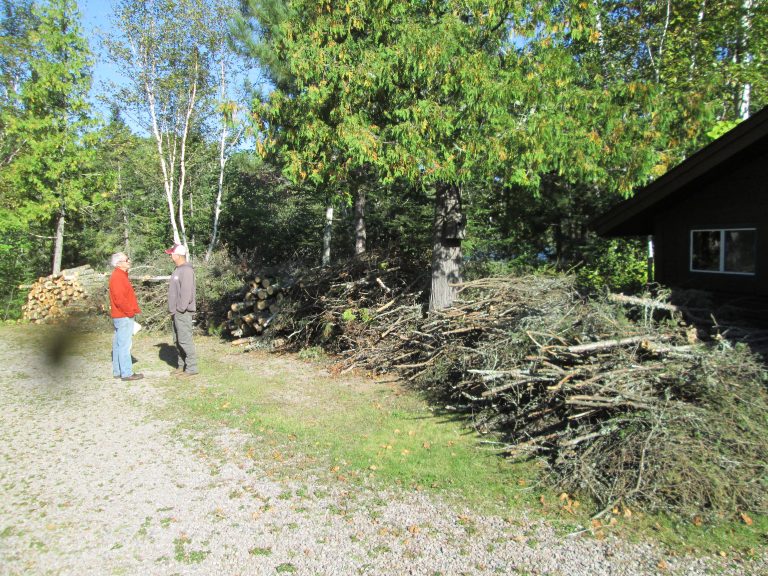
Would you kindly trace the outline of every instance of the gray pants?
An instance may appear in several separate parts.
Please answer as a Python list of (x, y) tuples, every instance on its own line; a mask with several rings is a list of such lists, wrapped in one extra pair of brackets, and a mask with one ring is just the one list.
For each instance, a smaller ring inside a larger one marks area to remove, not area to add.
[(183, 368), (184, 372), (193, 373), (198, 373), (196, 352), (192, 336), (193, 332), (193, 312), (187, 312), (181, 313), (177, 312), (173, 317), (173, 331), (174, 341), (179, 355), (178, 368)]

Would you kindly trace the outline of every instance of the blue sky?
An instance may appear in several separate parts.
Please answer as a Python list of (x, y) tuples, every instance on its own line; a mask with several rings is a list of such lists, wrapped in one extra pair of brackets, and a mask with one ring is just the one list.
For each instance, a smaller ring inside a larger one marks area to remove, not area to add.
[[(100, 49), (100, 35), (111, 30), (110, 20), (112, 13), (112, 2), (108, 0), (76, 0), (81, 14), (81, 22), (83, 30), (95, 59), (93, 85), (93, 93), (103, 92), (101, 84), (108, 80), (119, 82), (119, 74), (116, 69), (103, 59), (99, 57)], [(104, 112), (103, 108), (99, 103), (94, 102), (100, 111)]]
[[(111, 31), (111, 20), (115, 3), (111, 0), (77, 0), (81, 18), (81, 25), (95, 59), (93, 71), (93, 79), (92, 100), (95, 106), (102, 114), (106, 118), (108, 111), (103, 104), (95, 100), (95, 95), (105, 93), (104, 85), (108, 80), (120, 84), (121, 76), (118, 70), (103, 58), (100, 57), (101, 49), (100, 38)], [(123, 116), (127, 123), (135, 132), (140, 133), (145, 132), (137, 128), (136, 123), (131, 121), (131, 117)], [(248, 75), (251, 81), (256, 82), (260, 81), (260, 76), (256, 70), (252, 70)], [(229, 81), (231, 89), (233, 84), (242, 80), (242, 78)]]
[[(91, 49), (95, 55), (99, 53), (99, 34), (109, 31), (111, 27), (110, 23), (110, 19), (112, 12), (112, 2), (109, 0), (78, 0), (77, 2), (81, 15), (81, 21), (85, 35), (88, 40)], [(97, 61), (97, 67), (104, 67), (104, 63)], [(102, 70), (99, 74), (109, 74), (109, 70)]]

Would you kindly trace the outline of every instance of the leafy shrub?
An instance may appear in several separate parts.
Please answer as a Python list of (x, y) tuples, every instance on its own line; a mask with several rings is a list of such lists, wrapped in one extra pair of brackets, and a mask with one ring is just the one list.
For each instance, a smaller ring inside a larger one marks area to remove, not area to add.
[(604, 240), (598, 239), (592, 243), (588, 249), (587, 262), (577, 270), (577, 282), (580, 288), (589, 292), (598, 292), (606, 290), (618, 292), (637, 292), (648, 282), (648, 268), (645, 247), (642, 241), (629, 239), (616, 239)]

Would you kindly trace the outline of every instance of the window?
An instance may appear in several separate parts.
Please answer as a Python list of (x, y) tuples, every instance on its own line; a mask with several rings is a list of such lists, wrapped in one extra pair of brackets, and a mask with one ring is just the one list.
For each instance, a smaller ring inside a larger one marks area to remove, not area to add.
[(706, 272), (754, 275), (756, 258), (756, 228), (741, 228), (739, 229), (704, 229), (691, 231), (690, 270), (697, 272)]

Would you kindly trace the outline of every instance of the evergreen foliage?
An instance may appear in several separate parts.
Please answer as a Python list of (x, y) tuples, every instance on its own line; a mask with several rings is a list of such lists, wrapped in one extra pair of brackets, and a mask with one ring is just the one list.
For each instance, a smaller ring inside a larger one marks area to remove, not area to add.
[[(255, 0), (240, 3), (243, 16), (234, 22), (227, 18), (233, 3), (203, 0), (153, 4), (124, 0), (115, 14), (121, 33), (109, 39), (96, 57), (141, 65), (131, 57), (131, 39), (154, 69), (135, 69), (121, 89), (111, 93), (115, 111), (102, 133), (89, 117), (90, 55), (71, 0), (2, 2), (0, 61), (0, 255), (4, 300), (14, 299), (18, 284), (50, 271), (57, 220), (64, 213), (63, 265), (89, 263), (101, 267), (109, 253), (122, 248), (149, 265), (174, 235), (173, 220), (183, 218), (185, 238), (199, 255), (213, 242), (218, 186), (220, 120), (234, 132), (238, 106), (218, 93), (218, 64), (228, 52), (227, 28), (230, 24), (235, 43), (269, 82), (253, 95), (252, 124), (259, 161), (245, 148), (225, 168), (218, 239), (232, 252), (265, 265), (288, 262), (320, 263), (326, 209), (335, 208), (331, 244), (334, 261), (357, 255), (361, 220), (368, 253), (407, 260), (417, 269), (456, 279), (495, 270), (576, 266), (588, 286), (627, 286), (642, 282), (643, 249), (630, 242), (610, 250), (589, 231), (589, 220), (737, 123), (746, 112), (766, 106), (766, 4), (728, 0), (712, 4), (689, 0), (681, 2), (463, 2)], [(154, 135), (131, 133), (121, 115), (135, 122), (150, 79), (156, 97), (169, 105), (156, 108), (166, 148), (186, 134), (185, 175), (179, 173), (180, 152), (175, 153), (176, 176), (164, 179)], [(179, 126), (194, 79), (198, 104), (184, 133)], [(352, 208), (362, 197), (366, 211), (360, 215)]]

